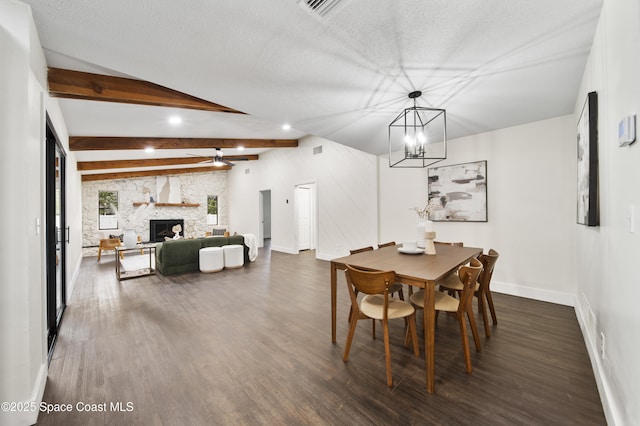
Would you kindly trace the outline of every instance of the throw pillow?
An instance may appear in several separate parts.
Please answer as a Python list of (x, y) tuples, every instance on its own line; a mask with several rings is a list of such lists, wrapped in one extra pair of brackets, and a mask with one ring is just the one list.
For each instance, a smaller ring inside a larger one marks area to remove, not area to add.
[(112, 239), (119, 239), (122, 243), (123, 241), (123, 236), (125, 235), (121, 234), (119, 235), (109, 235), (109, 238)]
[(226, 230), (227, 229), (218, 229), (214, 228), (211, 235), (216, 236), (223, 236), (225, 234)]

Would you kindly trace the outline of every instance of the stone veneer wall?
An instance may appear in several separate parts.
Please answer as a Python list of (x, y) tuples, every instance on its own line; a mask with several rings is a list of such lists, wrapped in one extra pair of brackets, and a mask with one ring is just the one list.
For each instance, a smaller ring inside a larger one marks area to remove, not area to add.
[[(212, 226), (207, 225), (206, 219), (207, 211), (207, 195), (218, 195), (218, 225), (228, 225), (227, 171), (180, 174), (181, 194), (183, 203), (199, 203), (199, 207), (165, 207), (152, 205), (139, 207), (134, 207), (132, 203), (148, 201), (145, 188), (149, 189), (151, 197), (157, 198), (156, 176), (137, 178), (82, 182), (83, 218), (83, 256), (97, 255), (97, 247), (102, 234), (112, 234), (121, 233), (124, 228), (133, 227), (144, 242), (149, 240), (149, 219), (184, 219), (183, 235), (188, 238), (204, 236), (206, 231), (211, 231)], [(118, 191), (119, 216), (118, 221), (119, 230), (98, 230), (98, 191)]]

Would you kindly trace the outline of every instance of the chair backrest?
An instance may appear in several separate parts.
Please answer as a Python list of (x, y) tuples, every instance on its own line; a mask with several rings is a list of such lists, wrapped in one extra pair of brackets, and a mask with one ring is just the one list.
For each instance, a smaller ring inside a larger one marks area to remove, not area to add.
[(389, 300), (389, 288), (395, 281), (395, 271), (366, 271), (355, 268), (346, 264), (345, 274), (352, 307), (352, 311), (356, 317), (361, 313), (357, 299), (356, 292), (369, 295), (374, 294), (383, 294), (383, 320), (387, 320)]
[(390, 246), (394, 246), (396, 245), (395, 241), (391, 241), (386, 243), (380, 244), (378, 244), (378, 248), (381, 248)]
[(368, 247), (361, 248), (352, 250), (350, 250), (350, 253), (351, 255), (367, 251), (373, 250), (373, 248), (372, 246), (368, 246)]
[(438, 244), (442, 244), (459, 247), (463, 247), (465, 243), (461, 242), (450, 242), (434, 241), (434, 243)]
[(356, 268), (350, 265), (345, 265), (346, 267), (345, 273), (348, 283), (361, 293), (366, 294), (384, 294), (395, 281), (395, 271), (368, 271)]
[(459, 280), (463, 283), (463, 289), (460, 295), (459, 312), (471, 311), (472, 307), (472, 302), (476, 284), (483, 268), (482, 264), (479, 260), (475, 258), (471, 260), (469, 265), (461, 266), (458, 271)]
[(483, 266), (483, 270), (478, 280), (480, 286), (479, 288), (480, 292), (484, 292), (488, 290), (494, 269), (496, 263), (499, 256), (499, 253), (493, 249), (490, 249), (488, 254), (481, 254), (478, 258)]

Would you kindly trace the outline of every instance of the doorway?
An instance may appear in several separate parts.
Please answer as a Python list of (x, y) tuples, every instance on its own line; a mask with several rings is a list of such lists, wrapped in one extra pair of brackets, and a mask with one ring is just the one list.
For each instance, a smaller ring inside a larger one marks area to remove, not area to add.
[(259, 247), (265, 247), (265, 243), (269, 245), (271, 237), (271, 190), (263, 190), (259, 192), (259, 242)]
[(316, 192), (315, 183), (310, 183), (295, 186), (296, 218), (296, 243), (298, 251), (313, 250), (316, 248)]
[(65, 153), (47, 115), (45, 148), (46, 156), (46, 267), (47, 272), (46, 287), (46, 310), (48, 345), (48, 358), (51, 359), (57, 336), (59, 327), (66, 305), (66, 243), (68, 243), (68, 229), (66, 223)]

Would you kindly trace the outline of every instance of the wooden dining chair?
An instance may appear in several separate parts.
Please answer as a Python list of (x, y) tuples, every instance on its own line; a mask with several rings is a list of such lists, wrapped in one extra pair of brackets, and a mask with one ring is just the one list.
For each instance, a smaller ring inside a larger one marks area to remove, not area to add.
[(435, 244), (440, 244), (454, 246), (459, 247), (463, 247), (465, 243), (461, 242), (450, 242), (434, 241)]
[(394, 246), (396, 245), (395, 241), (390, 241), (390, 242), (379, 244), (378, 243), (378, 248), (381, 248), (390, 246)]
[[(393, 283), (391, 290), (390, 289), (391, 294), (398, 293), (398, 297), (402, 300), (404, 301), (404, 295), (403, 288), (402, 284), (398, 283)], [(374, 250), (373, 246), (368, 246), (366, 247), (360, 248), (358, 249), (350, 250), (351, 255), (368, 251), (370, 251)], [(388, 246), (391, 243), (387, 243)]]
[[(455, 315), (459, 325), (467, 373), (471, 374), (472, 370), (466, 323), (464, 317), (466, 313), (470, 325), (475, 344), (476, 350), (480, 353), (481, 347), (478, 332), (472, 308), (472, 302), (476, 283), (482, 270), (482, 263), (476, 259), (472, 259), (469, 265), (465, 265), (459, 268), (458, 273), (459, 280), (463, 283), (463, 289), (459, 300), (445, 293), (435, 292), (435, 300), (436, 320), (440, 311), (444, 311)], [(420, 290), (410, 297), (410, 301), (417, 307), (424, 309), (424, 290)]]
[[(408, 326), (405, 332), (404, 343), (405, 348), (409, 348), (410, 339), (416, 357), (420, 356), (417, 337), (415, 318), (415, 308), (409, 303), (390, 297), (390, 285), (395, 282), (395, 271), (385, 271), (377, 272), (361, 270), (346, 264), (345, 274), (352, 307), (351, 321), (344, 352), (343, 359), (347, 363), (358, 320), (365, 319), (380, 320), (383, 328), (386, 368), (388, 388), (393, 386), (391, 368), (389, 330), (388, 319), (408, 318)], [(358, 303), (356, 291), (365, 295)]]
[[(497, 319), (490, 289), (490, 285), (495, 265), (500, 254), (492, 248), (487, 254), (481, 254), (478, 258), (483, 266), (483, 270), (479, 277), (475, 287), (474, 294), (478, 302), (478, 310), (482, 315), (486, 338), (491, 337), (491, 330), (489, 326), (488, 316), (486, 306), (488, 304), (491, 315), (493, 324), (497, 326)], [(441, 291), (446, 291), (451, 295), (460, 294), (463, 288), (463, 284), (457, 276), (450, 276), (439, 285)]]
[(350, 250), (350, 253), (351, 255), (360, 253), (368, 251), (372, 251), (374, 249), (373, 246), (368, 246), (362, 248)]

